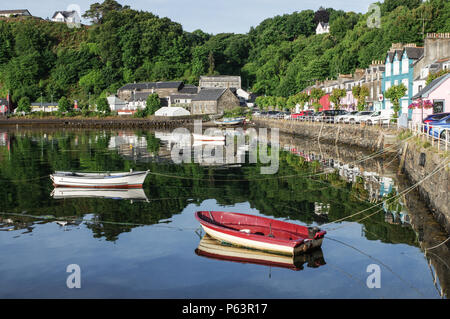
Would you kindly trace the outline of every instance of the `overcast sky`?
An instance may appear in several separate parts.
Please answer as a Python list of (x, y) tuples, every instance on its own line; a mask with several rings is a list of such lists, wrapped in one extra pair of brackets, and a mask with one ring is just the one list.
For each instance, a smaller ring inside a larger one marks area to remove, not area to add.
[[(320, 6), (357, 12), (367, 12), (370, 4), (377, 1), (373, 0), (248, 0), (118, 0), (123, 5), (129, 5), (132, 9), (149, 11), (161, 17), (167, 17), (183, 26), (183, 30), (190, 31), (200, 29), (205, 32), (215, 34), (223, 32), (247, 33), (251, 26), (255, 26), (265, 19), (270, 17), (307, 9), (317, 10)], [(97, 2), (103, 2), (103, 0), (14, 0), (2, 4), (2, 10), (11, 9), (28, 9), (32, 15), (44, 18), (51, 17), (55, 11), (67, 10), (71, 5), (78, 5), (82, 14), (89, 8), (90, 4)]]

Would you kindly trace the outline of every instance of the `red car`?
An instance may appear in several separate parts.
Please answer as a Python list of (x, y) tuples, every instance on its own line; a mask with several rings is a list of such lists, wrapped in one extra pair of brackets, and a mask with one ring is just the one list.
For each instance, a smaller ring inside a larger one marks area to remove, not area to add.
[(297, 113), (291, 114), (291, 118), (295, 118), (302, 117), (311, 116), (315, 113), (314, 112), (313, 110), (307, 110), (303, 111), (299, 112), (301, 113)]

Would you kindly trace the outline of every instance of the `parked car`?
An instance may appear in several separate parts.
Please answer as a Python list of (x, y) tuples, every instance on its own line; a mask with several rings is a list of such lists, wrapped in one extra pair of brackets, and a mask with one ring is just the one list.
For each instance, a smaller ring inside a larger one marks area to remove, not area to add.
[(269, 113), (266, 115), (270, 118), (276, 118), (280, 117), (281, 112), (277, 111), (270, 111), (266, 112)]
[(435, 113), (437, 114), (432, 114), (427, 116), (423, 121), (424, 124), (434, 121), (438, 121), (449, 115), (450, 115), (450, 113)]
[(321, 121), (322, 116), (323, 112), (321, 111), (317, 112), (315, 112), (312, 116), (312, 121)]
[(313, 110), (304, 110), (306, 111), (302, 111), (298, 113), (295, 113), (291, 114), (291, 118), (295, 118), (311, 116), (315, 113), (314, 112)]
[(447, 116), (437, 121), (428, 122), (425, 128), (426, 128), (427, 133), (428, 131), (430, 135), (443, 139), (446, 139), (447, 131), (444, 129), (450, 129), (450, 115)]
[(334, 119), (336, 115), (337, 116), (342, 115), (347, 113), (347, 111), (343, 110), (324, 110), (322, 115), (321, 120), (322, 121), (329, 123), (334, 123)]
[(364, 119), (364, 117), (369, 116), (374, 112), (372, 111), (361, 111), (353, 115), (348, 118), (348, 123), (352, 124), (356, 123), (360, 123), (361, 119)]
[(348, 112), (347, 110), (347, 113), (342, 115), (336, 116), (335, 119), (335, 123), (348, 123), (348, 118), (358, 113), (358, 111), (352, 111)]
[(360, 122), (364, 122), (369, 125), (380, 124), (388, 124), (391, 119), (392, 119), (394, 114), (392, 110), (379, 110), (381, 111), (377, 111), (373, 112), (370, 116), (364, 116), (360, 118)]

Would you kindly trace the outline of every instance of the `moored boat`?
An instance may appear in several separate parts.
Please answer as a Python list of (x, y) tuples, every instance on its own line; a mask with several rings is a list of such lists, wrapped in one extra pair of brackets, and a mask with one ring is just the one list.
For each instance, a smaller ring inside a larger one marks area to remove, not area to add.
[(221, 120), (214, 120), (214, 124), (219, 125), (236, 125), (243, 124), (245, 119), (246, 118), (224, 118)]
[(95, 173), (73, 172), (69, 172), (57, 171), (50, 176), (55, 187), (61, 187), (59, 186), (70, 187), (99, 188), (141, 188), (149, 171), (149, 170), (145, 171), (112, 173)]
[(325, 264), (322, 251), (320, 248), (316, 249), (310, 253), (300, 254), (293, 256), (289, 256), (270, 253), (262, 251), (249, 249), (233, 246), (223, 244), (207, 234), (205, 234), (201, 240), (195, 252), (197, 255), (213, 259), (241, 263), (246, 263), (255, 264), (273, 267), (278, 267), (285, 268), (297, 271), (303, 269), (303, 265), (307, 263), (308, 267), (315, 268), (319, 267)]
[(316, 227), (308, 227), (264, 217), (239, 213), (211, 211), (197, 211), (195, 216), (207, 234), (216, 239), (234, 245), (286, 255), (293, 255), (304, 252), (308, 252), (316, 248), (321, 247), (325, 232)]

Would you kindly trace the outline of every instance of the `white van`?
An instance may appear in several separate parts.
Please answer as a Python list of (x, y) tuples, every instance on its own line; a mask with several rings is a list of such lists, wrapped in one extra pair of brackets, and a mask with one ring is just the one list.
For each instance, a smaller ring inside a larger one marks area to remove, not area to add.
[(372, 113), (369, 117), (366, 118), (362, 121), (369, 125), (380, 124), (388, 124), (391, 119), (393, 118), (394, 112), (391, 110), (379, 110), (381, 111), (376, 111)]

